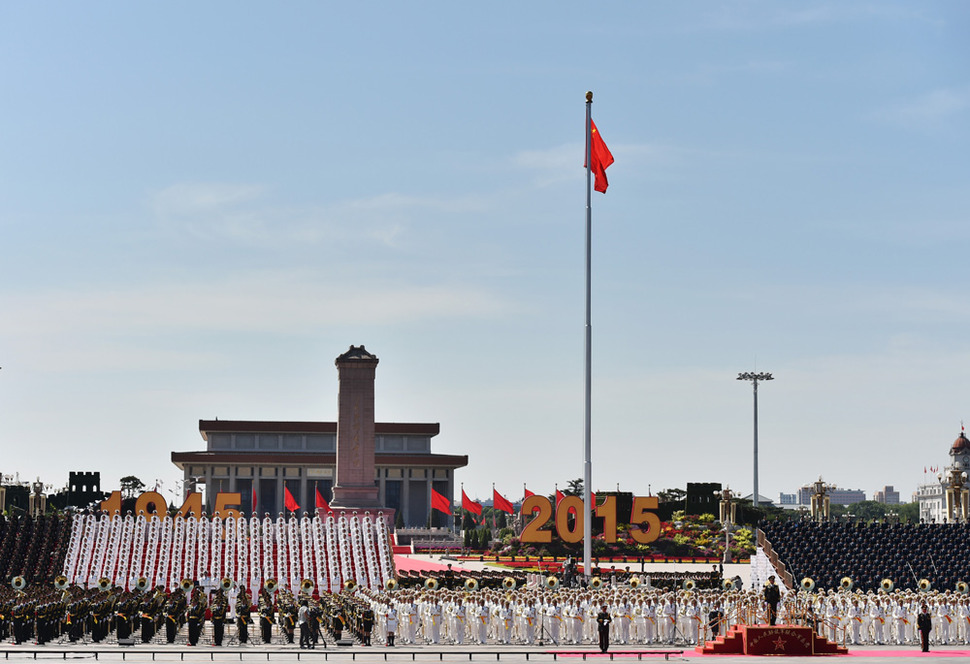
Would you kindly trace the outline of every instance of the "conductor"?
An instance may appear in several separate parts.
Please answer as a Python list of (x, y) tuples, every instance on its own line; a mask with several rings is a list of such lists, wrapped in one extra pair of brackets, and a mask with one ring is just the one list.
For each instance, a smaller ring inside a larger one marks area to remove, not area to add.
[(612, 621), (611, 615), (609, 614), (607, 605), (604, 604), (598, 614), (596, 619), (598, 627), (599, 642), (599, 646), (602, 653), (606, 653), (609, 646), (609, 637), (610, 625)]
[(768, 576), (768, 582), (764, 589), (764, 600), (767, 606), (767, 610), (768, 624), (772, 626), (776, 625), (777, 613), (777, 607), (780, 601), (780, 589), (775, 583), (775, 576)]

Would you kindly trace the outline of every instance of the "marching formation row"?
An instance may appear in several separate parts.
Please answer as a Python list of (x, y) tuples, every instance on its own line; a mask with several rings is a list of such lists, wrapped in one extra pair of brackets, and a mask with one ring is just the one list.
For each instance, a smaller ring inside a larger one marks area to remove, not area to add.
[(303, 579), (311, 579), (318, 587), (337, 592), (349, 581), (364, 587), (380, 588), (395, 575), (388, 530), (383, 518), (372, 519), (370, 514), (321, 518), (316, 516), (265, 518), (208, 518), (132, 515), (86, 514), (74, 518), (63, 572), (68, 584), (90, 587), (119, 586), (126, 590), (162, 587), (169, 590), (202, 577), (234, 579), (257, 588), (270, 581), (297, 594)]

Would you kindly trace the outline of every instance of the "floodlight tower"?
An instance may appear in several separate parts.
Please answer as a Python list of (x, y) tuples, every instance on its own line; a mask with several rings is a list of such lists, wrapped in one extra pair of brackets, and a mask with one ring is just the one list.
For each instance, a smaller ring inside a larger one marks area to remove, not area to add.
[(763, 373), (745, 372), (738, 374), (737, 380), (744, 380), (751, 381), (753, 385), (754, 411), (753, 457), (753, 506), (757, 508), (759, 503), (758, 468), (758, 383), (761, 381), (769, 381), (774, 379), (771, 373)]

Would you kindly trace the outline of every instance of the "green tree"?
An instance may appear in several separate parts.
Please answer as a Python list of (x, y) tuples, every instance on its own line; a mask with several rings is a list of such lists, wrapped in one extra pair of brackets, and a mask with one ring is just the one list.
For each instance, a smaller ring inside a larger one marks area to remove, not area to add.
[(567, 487), (564, 492), (565, 495), (584, 496), (584, 482), (583, 478), (578, 478), (571, 480), (567, 483)]
[(120, 478), (120, 483), (121, 491), (124, 498), (133, 498), (142, 492), (145, 487), (144, 483), (138, 478), (135, 476), (131, 475)]

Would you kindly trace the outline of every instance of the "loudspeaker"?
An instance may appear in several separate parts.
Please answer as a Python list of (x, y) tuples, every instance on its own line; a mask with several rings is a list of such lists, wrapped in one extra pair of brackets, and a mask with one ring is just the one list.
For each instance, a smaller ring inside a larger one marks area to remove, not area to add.
[(135, 646), (135, 640), (134, 636), (129, 638), (121, 638), (117, 639), (117, 641), (119, 646)]

